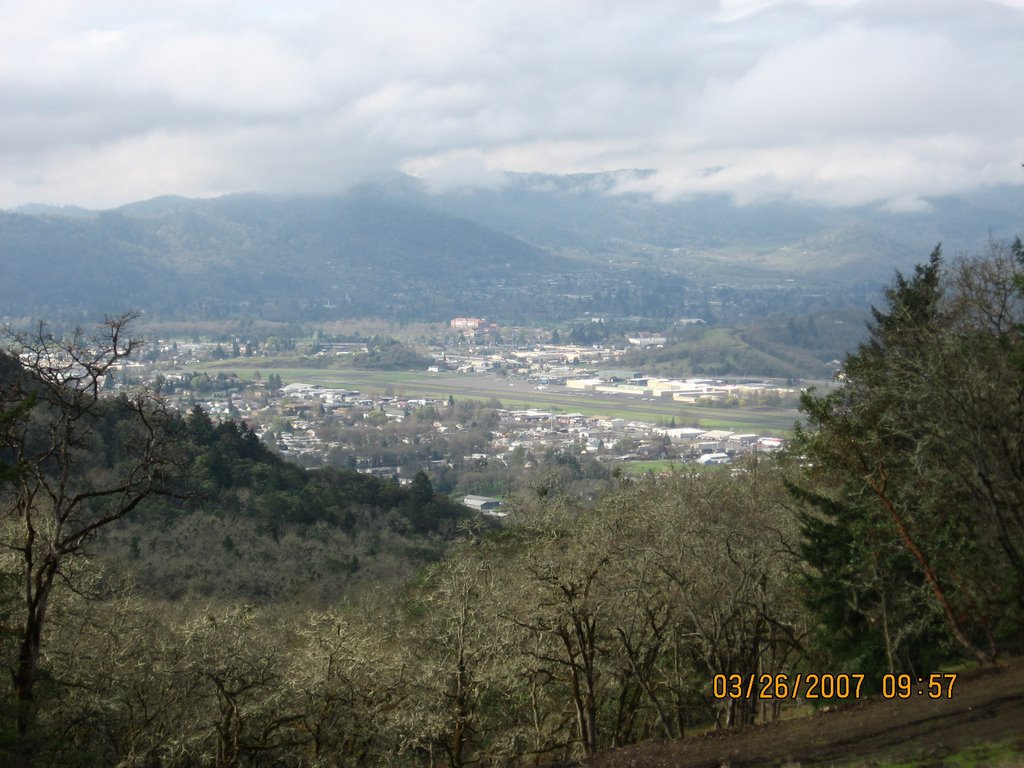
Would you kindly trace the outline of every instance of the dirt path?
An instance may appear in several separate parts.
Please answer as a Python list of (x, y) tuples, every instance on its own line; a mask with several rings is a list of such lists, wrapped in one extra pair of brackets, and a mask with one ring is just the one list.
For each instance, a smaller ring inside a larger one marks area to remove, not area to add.
[(578, 764), (587, 768), (736, 768), (796, 765), (838, 765), (927, 758), (932, 765), (943, 766), (943, 757), (979, 743), (1017, 740), (1017, 749), (1024, 754), (1024, 659), (1016, 659), (993, 672), (961, 674), (950, 700), (933, 700), (917, 697), (903, 701), (867, 700), (836, 711), (818, 713), (812, 717), (771, 723), (674, 742), (652, 742), (602, 754)]

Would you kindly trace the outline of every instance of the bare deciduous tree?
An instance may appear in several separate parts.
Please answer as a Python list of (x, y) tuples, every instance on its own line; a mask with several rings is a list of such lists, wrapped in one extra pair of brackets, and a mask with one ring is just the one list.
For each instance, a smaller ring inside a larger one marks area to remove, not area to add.
[(23, 767), (31, 763), (32, 724), (48, 608), (54, 588), (69, 580), (77, 556), (99, 530), (136, 509), (147, 497), (172, 491), (176, 451), (171, 435), (174, 418), (166, 411), (158, 393), (144, 390), (114, 399), (101, 398), (103, 387), (142, 342), (128, 332), (132, 313), (106, 319), (94, 336), (77, 329), (66, 335), (55, 335), (42, 323), (31, 333), (5, 331), (7, 352), (3, 352), (3, 377), (0, 383), (0, 413), (15, 415), (0, 422), (0, 456), (6, 465), (18, 468), (13, 480), (0, 490), (0, 540), (4, 570), (17, 575), (16, 649), (7, 660), (15, 702), (16, 764)]

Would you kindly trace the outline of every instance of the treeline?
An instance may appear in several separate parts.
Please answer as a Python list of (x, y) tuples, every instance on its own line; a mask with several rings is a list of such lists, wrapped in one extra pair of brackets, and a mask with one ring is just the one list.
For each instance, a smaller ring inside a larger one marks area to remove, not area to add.
[(358, 368), (376, 370), (423, 370), (433, 363), (432, 358), (421, 355), (395, 339), (387, 338), (374, 338), (368, 342), (368, 352), (355, 354), (352, 359), (352, 365)]
[(1008, 644), (1019, 647), (1024, 631), (1024, 247), (1019, 239), (1008, 250), (994, 245), (984, 257), (945, 266), (938, 250), (908, 278), (900, 275), (886, 292), (887, 308), (874, 310), (868, 341), (846, 359), (842, 375), (845, 386), (822, 398), (811, 393), (802, 398), (808, 426), (797, 433), (797, 447), (809, 465), (794, 493), (810, 507), (801, 513), (804, 556), (814, 568), (807, 599), (822, 619), (822, 630), (840, 655), (872, 668), (929, 670), (951, 651), (990, 665)]
[(368, 585), (399, 584), (428, 562), (438, 560), (469, 517), (469, 510), (437, 493), (426, 475), (418, 474), (410, 486), (344, 469), (306, 470), (273, 454), (246, 425), (231, 421), (215, 424), (201, 408), (193, 408), (182, 424), (191, 452), (186, 466), (191, 490), (185, 501), (164, 497), (148, 500), (144, 506), (105, 530), (95, 551), (99, 560), (127, 571), (142, 594), (167, 599), (201, 597), (262, 603), (300, 599), (312, 605), (325, 605), (359, 592)]
[(199, 505), (222, 514), (237, 514), (254, 519), (274, 534), (281, 525), (326, 523), (350, 531), (354, 530), (356, 510), (371, 510), (378, 515), (397, 510), (406, 528), (422, 533), (436, 533), (465, 517), (464, 508), (434, 494), (429, 484), (419, 493), (423, 480), (415, 481), (409, 490), (395, 482), (349, 471), (331, 469), (307, 471), (274, 455), (246, 425), (231, 420), (215, 425), (200, 406), (195, 406), (184, 421), (185, 436), (192, 451), (189, 478), (200, 485)]
[(583, 510), (552, 496), (519, 505), (517, 525), (498, 535), (473, 536), (398, 595), (369, 597), (349, 609), (309, 612), (278, 606), (263, 610), (235, 606), (124, 600), (91, 607), (68, 596), (51, 638), (48, 672), (70, 687), (41, 710), (39, 725), (60, 764), (118, 765), (500, 765), (553, 760), (653, 737), (677, 737), (719, 715), (723, 723), (752, 721), (756, 711), (742, 705), (720, 713), (707, 695), (709, 671), (782, 670), (796, 660), (808, 629), (793, 587), (793, 524), (782, 503), (785, 493), (770, 469), (754, 468), (738, 482), (726, 475), (624, 484), (592, 509)]
[[(76, 588), (54, 590), (30, 700), (16, 686), (6, 694), (11, 750), (23, 764), (174, 766), (503, 765), (550, 764), (651, 738), (678, 738), (699, 728), (767, 721), (808, 700), (761, 698), (759, 685), (735, 696), (715, 696), (714, 677), (843, 673), (864, 675), (861, 696), (878, 690), (886, 673), (925, 675), (967, 662), (988, 666), (1024, 648), (1024, 248), (1020, 243), (947, 266), (937, 253), (909, 277), (898, 276), (870, 323), (868, 340), (844, 362), (842, 387), (823, 397), (811, 392), (802, 399), (806, 419), (786, 457), (755, 460), (720, 473), (618, 480), (592, 503), (566, 493), (557, 478), (518, 490), (502, 529), (464, 528), (464, 534), (401, 590), (365, 590), (358, 599), (311, 607), (306, 600), (244, 608), (239, 601), (124, 597), (70, 549), (55, 571)], [(198, 446), (188, 465), (219, 514), (273, 522), (274, 473), (310, 475), (300, 495), (345, 479), (254, 460), (259, 443), (239, 425), (214, 426), (196, 411), (184, 423), (189, 445)], [(443, 534), (443, 508), (423, 476), (405, 499), (384, 503), (411, 533)], [(5, 595), (5, 657), (19, 680), (19, 615), (26, 610), (16, 589)], [(285, 516), (311, 514), (304, 527), (343, 527), (343, 517), (299, 501)], [(49, 519), (45, 502), (5, 508), (8, 522)], [(360, 485), (351, 491), (373, 510), (380, 491)], [(4, 411), (7, 426), (29, 418), (15, 408)], [(2, 475), (15, 488), (20, 469), (13, 463)], [(160, 496), (163, 507), (182, 508), (190, 501)], [(30, 551), (11, 546), (5, 568)]]
[(670, 330), (663, 348), (631, 349), (622, 361), (625, 366), (661, 375), (684, 376), (757, 376), (822, 379), (832, 375), (832, 360), (840, 360), (863, 341), (865, 313), (842, 307), (833, 307), (799, 315), (769, 315), (752, 322), (733, 322), (728, 326), (691, 325)]

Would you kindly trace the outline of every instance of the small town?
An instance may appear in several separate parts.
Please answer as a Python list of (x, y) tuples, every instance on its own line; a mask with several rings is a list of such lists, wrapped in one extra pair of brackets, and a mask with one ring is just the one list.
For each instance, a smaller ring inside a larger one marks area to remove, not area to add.
[[(487, 512), (507, 488), (491, 476), (510, 467), (528, 468), (557, 459), (583, 460), (602, 472), (667, 472), (729, 464), (747, 453), (776, 451), (784, 445), (784, 433), (777, 431), (746, 432), (681, 423), (675, 418), (627, 417), (622, 412), (646, 404), (726, 405), (743, 403), (793, 407), (801, 391), (791, 381), (736, 381), (708, 378), (662, 378), (618, 367), (626, 350), (609, 346), (542, 342), (474, 346), (487, 330), (479, 319), (457, 318), (450, 322), (460, 343), (450, 346), (436, 344), (422, 373), (437, 388), (469, 376), (482, 387), (467, 397), (459, 384), (442, 396), (411, 396), (391, 386), (364, 391), (309, 380), (291, 366), (287, 382), (278, 371), (282, 365), (276, 342), (159, 341), (149, 345), (145, 361), (124, 362), (114, 389), (141, 383), (155, 384), (182, 413), (199, 407), (216, 421), (231, 419), (244, 424), (280, 456), (306, 467), (336, 466), (408, 484), (421, 471), (431, 477), (438, 489), (456, 493), (467, 504)], [(312, 378), (319, 378), (335, 364), (367, 351), (367, 343), (317, 340), (302, 358)], [(550, 408), (505, 406), (501, 393), (513, 400), (551, 396), (560, 401)], [(627, 340), (637, 346), (664, 344), (664, 339), (645, 332)], [(596, 413), (607, 403), (609, 414)]]

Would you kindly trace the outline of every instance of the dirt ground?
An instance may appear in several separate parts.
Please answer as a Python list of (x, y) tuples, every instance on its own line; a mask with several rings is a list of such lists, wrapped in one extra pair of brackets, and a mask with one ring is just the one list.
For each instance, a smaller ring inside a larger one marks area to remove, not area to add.
[(651, 742), (601, 754), (577, 764), (586, 768), (727, 768), (785, 766), (871, 765), (898, 761), (923, 760), (927, 766), (946, 766), (945, 757), (977, 744), (1010, 741), (1019, 753), (1024, 755), (1024, 659), (1015, 659), (992, 671), (960, 674), (950, 700), (932, 700), (925, 697), (890, 701), (871, 699), (813, 716), (781, 721), (672, 742)]

